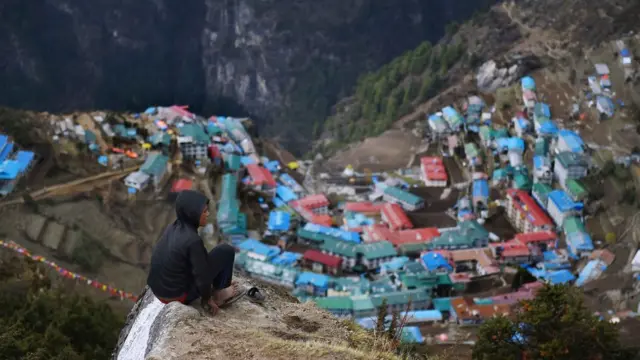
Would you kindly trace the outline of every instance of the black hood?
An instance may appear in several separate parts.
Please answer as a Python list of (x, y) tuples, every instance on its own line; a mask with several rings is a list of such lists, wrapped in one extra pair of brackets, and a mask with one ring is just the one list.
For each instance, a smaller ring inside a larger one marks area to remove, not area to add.
[(176, 202), (176, 209), (177, 221), (191, 226), (197, 228), (199, 227), (200, 217), (205, 207), (209, 201), (204, 195), (196, 191), (190, 190), (184, 190), (179, 193)]

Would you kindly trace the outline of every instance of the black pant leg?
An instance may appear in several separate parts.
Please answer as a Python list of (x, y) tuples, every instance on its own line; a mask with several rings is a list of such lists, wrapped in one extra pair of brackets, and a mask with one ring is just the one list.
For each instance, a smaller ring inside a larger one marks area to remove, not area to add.
[(228, 244), (221, 244), (212, 249), (208, 256), (209, 265), (212, 267), (213, 288), (217, 290), (231, 286), (235, 256), (235, 251), (234, 247)]

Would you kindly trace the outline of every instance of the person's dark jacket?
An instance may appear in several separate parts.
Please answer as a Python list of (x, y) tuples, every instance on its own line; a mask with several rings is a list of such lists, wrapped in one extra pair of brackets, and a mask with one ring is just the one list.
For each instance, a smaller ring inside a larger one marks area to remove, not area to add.
[(207, 302), (210, 297), (212, 280), (210, 274), (207, 251), (197, 231), (201, 214), (208, 203), (208, 199), (202, 194), (195, 191), (186, 190), (179, 193), (176, 202), (176, 208), (177, 220), (166, 228), (163, 234), (153, 250), (147, 283), (156, 297), (168, 299), (173, 299), (181, 297), (195, 285), (201, 297), (203, 303)]

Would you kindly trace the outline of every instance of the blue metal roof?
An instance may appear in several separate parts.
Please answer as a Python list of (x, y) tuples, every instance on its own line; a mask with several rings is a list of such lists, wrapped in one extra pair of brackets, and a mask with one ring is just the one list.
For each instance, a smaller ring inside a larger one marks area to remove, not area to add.
[(578, 278), (575, 283), (576, 286), (581, 286), (589, 280), (591, 280), (594, 275), (601, 271), (605, 271), (607, 267), (605, 263), (597, 259), (595, 259), (588, 262), (580, 272)]
[(242, 165), (245, 166), (250, 164), (254, 164), (255, 162), (253, 158), (248, 156), (242, 156), (240, 159)]
[(525, 148), (525, 143), (523, 139), (518, 137), (512, 137), (508, 139), (508, 141), (507, 145), (509, 150), (515, 150), (520, 152), (524, 152)]
[(326, 235), (331, 236), (340, 240), (348, 242), (356, 243), (360, 243), (361, 239), (359, 233), (340, 229), (332, 227), (329, 227), (311, 223), (308, 223), (304, 226), (304, 230), (312, 232)]
[(274, 205), (277, 207), (281, 207), (286, 205), (286, 203), (279, 198), (278, 197), (274, 197), (272, 200)]
[(502, 150), (503, 149), (508, 149), (509, 147), (509, 138), (497, 138), (495, 141), (498, 149)]
[(522, 88), (529, 90), (535, 90), (536, 88), (535, 80), (531, 77), (530, 76), (526, 76), (521, 79), (521, 84)]
[(432, 272), (440, 269), (444, 269), (447, 271), (453, 271), (453, 269), (446, 258), (439, 253), (431, 252), (426, 252), (421, 257), (422, 262), (426, 269)]
[(576, 132), (566, 129), (558, 130), (558, 136), (562, 138), (572, 152), (582, 153), (583, 149), (584, 143), (582, 139)]
[(269, 215), (268, 226), (268, 231), (288, 231), (290, 227), (291, 214), (281, 211), (271, 211)]
[(570, 271), (565, 269), (547, 273), (546, 278), (549, 283), (553, 285), (560, 284), (565, 284), (570, 282), (574, 280), (576, 278), (575, 277)]
[(290, 266), (294, 264), (301, 258), (302, 258), (302, 254), (290, 252), (284, 252), (280, 254), (271, 259), (270, 262), (275, 265)]
[(530, 125), (530, 123), (527, 119), (521, 118), (517, 118), (516, 121), (517, 125), (521, 128), (523, 129), (527, 129)]
[(8, 141), (8, 136), (1, 134), (0, 135), (0, 150), (2, 150), (4, 148)]
[(549, 105), (545, 103), (536, 103), (535, 107), (534, 108), (534, 113), (539, 115), (537, 116), (543, 116), (547, 118), (551, 118), (551, 113)]
[(443, 114), (447, 117), (454, 117), (459, 116), (458, 112), (453, 107), (449, 106), (446, 107), (442, 109)]
[(0, 153), (0, 162), (2, 162), (8, 158), (8, 157), (11, 153), (13, 151), (14, 145), (13, 143), (9, 143), (5, 145), (4, 148), (1, 148)]
[(12, 180), (16, 178), (20, 172), (20, 164), (15, 160), (5, 160), (0, 166), (0, 180)]
[(267, 161), (264, 166), (272, 173), (274, 173), (278, 171), (280, 167), (280, 163), (276, 160), (271, 160), (273, 161)]
[(629, 57), (631, 54), (628, 48), (625, 48), (621, 50), (620, 55), (623, 57)]
[(444, 119), (437, 115), (433, 114), (429, 116), (428, 119), (431, 122), (437, 122), (444, 121)]
[(291, 189), (289, 187), (281, 185), (277, 185), (276, 190), (276, 196), (280, 198), (283, 202), (287, 203), (294, 200), (297, 200), (298, 198), (297, 194)]
[(489, 195), (489, 185), (487, 180), (485, 179), (479, 179), (473, 181), (473, 185), (472, 194), (473, 197), (488, 197)]
[(385, 262), (380, 265), (380, 270), (393, 271), (400, 270), (406, 263), (410, 261), (409, 257), (404, 256), (400, 256), (402, 257), (397, 257), (392, 259), (392, 260)]
[(582, 231), (578, 231), (568, 234), (566, 240), (568, 249), (574, 253), (574, 254), (578, 251), (591, 251), (594, 249), (593, 242), (589, 234)]
[(257, 240), (253, 239), (248, 239), (238, 245), (238, 249), (258, 254), (266, 257), (267, 259), (275, 256), (280, 253), (280, 249), (275, 246), (270, 246), (263, 243)]
[(575, 210), (579, 210), (583, 208), (583, 203), (574, 202), (571, 198), (565, 191), (561, 190), (552, 190), (548, 195), (548, 200), (553, 202), (558, 209), (562, 212), (567, 212)]
[(535, 155), (533, 158), (534, 169), (539, 169), (544, 166), (549, 166), (550, 164), (550, 162), (548, 158), (544, 156), (539, 155)]
[(425, 340), (418, 326), (406, 326), (402, 328), (401, 341), (405, 343), (423, 343), (426, 341)]
[(284, 184), (290, 187), (295, 187), (300, 185), (290, 176), (290, 175), (286, 173), (282, 173), (279, 178)]
[(551, 120), (545, 122), (540, 125), (540, 133), (553, 135), (557, 133), (558, 132), (558, 128), (556, 124)]
[(309, 272), (302, 272), (296, 280), (296, 285), (305, 285), (310, 284), (315, 287), (322, 288), (327, 288), (329, 285), (330, 277), (320, 274)]

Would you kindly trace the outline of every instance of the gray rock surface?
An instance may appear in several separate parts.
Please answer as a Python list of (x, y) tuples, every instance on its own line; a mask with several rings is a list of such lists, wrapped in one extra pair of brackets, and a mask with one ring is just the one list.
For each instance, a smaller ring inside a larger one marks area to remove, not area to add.
[(112, 355), (112, 360), (194, 360), (205, 359), (228, 360), (261, 359), (312, 359), (316, 360), (395, 359), (393, 354), (382, 354), (369, 349), (354, 349), (349, 342), (351, 330), (343, 322), (326, 312), (320, 310), (312, 303), (301, 304), (283, 288), (253, 281), (237, 274), (233, 277), (244, 287), (258, 286), (267, 299), (263, 304), (255, 304), (245, 298), (227, 308), (222, 309), (215, 317), (205, 314), (202, 309), (177, 303), (161, 304), (148, 289), (144, 292), (132, 310), (122, 331), (117, 346)]

